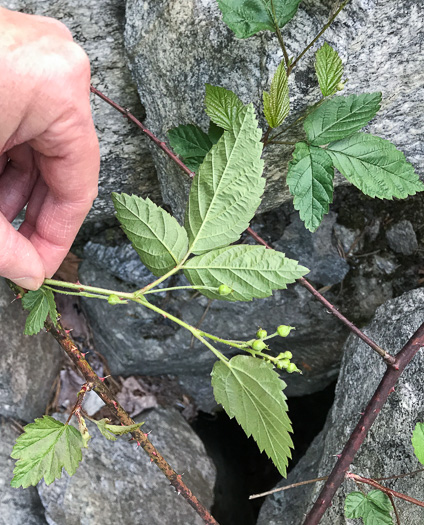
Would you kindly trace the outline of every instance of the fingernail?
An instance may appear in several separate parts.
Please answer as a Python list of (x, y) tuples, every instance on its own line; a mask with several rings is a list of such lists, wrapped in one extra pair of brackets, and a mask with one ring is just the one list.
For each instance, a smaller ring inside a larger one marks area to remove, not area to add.
[(14, 283), (26, 289), (31, 290), (36, 290), (40, 288), (43, 283), (43, 280), (38, 278), (28, 277), (21, 277), (23, 278), (19, 278), (11, 279)]

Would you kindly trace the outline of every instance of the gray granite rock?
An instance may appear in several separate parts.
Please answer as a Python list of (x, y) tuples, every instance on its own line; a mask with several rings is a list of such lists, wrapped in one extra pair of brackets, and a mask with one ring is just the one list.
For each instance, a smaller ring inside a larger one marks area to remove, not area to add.
[(0, 367), (0, 415), (21, 419), (28, 422), (44, 413), (50, 395), (52, 384), (60, 369), (62, 357), (61, 351), (55, 340), (48, 333), (41, 333), (35, 336), (27, 336), (23, 334), (26, 316), (19, 301), (13, 301), (15, 297), (4, 280), (0, 278), (0, 346), (1, 350)]
[[(290, 474), (284, 485), (328, 474), (336, 461), (335, 454), (340, 453), (366, 405), (374, 392), (385, 370), (385, 366), (381, 359), (356, 337), (350, 336), (346, 344), (333, 407), (322, 432), (315, 440), (304, 457)], [(414, 471), (421, 467), (415, 456), (411, 442), (412, 432), (417, 422), (423, 422), (424, 406), (424, 395), (422, 378), (424, 371), (424, 355), (421, 350), (406, 369), (373, 426), (355, 459), (351, 468), (352, 472), (368, 477), (385, 477)], [(393, 354), (399, 351), (424, 321), (424, 289), (416, 289), (388, 302), (379, 308), (372, 322), (364, 332), (381, 346)], [(301, 525), (305, 514), (319, 493), (320, 486), (313, 484), (268, 496), (261, 510), (257, 525)], [(341, 487), (321, 522), (324, 525), (345, 525), (360, 522), (344, 518), (343, 508), (346, 494), (357, 489), (353, 481), (347, 481)], [(388, 487), (421, 500), (424, 500), (424, 486), (421, 473), (417, 475), (384, 482)], [(402, 523), (414, 525), (424, 523), (424, 509), (397, 499), (396, 503)]]
[(391, 249), (395, 252), (404, 255), (412, 255), (417, 250), (418, 246), (417, 238), (413, 228), (411, 222), (407, 220), (403, 220), (396, 223), (387, 230), (386, 235), (387, 241)]
[(15, 462), (10, 456), (15, 442), (20, 433), (8, 421), (0, 417), (0, 521), (0, 525), (45, 525), (47, 524), (44, 514), (44, 510), (35, 487), (30, 487), (26, 489), (17, 489), (10, 487)]
[[(38, 490), (45, 509), (49, 525), (112, 525), (117, 523), (145, 523), (151, 525), (160, 525), (171, 523), (178, 525), (200, 525), (204, 522), (187, 503), (182, 496), (178, 495), (160, 470), (152, 463), (147, 455), (126, 437), (120, 438), (115, 442), (108, 441), (101, 436), (94, 425), (90, 425), (90, 433), (93, 437), (83, 455), (83, 460), (74, 476), (70, 477), (65, 473), (61, 479), (48, 486), (43, 483), (38, 484)], [(184, 480), (207, 508), (211, 508), (213, 501), (213, 489), (215, 481), (215, 468), (207, 454), (201, 441), (181, 415), (173, 409), (157, 409), (144, 414), (140, 421), (145, 421), (143, 428), (146, 432), (151, 430), (150, 439), (175, 470), (183, 475)]]
[[(140, 104), (136, 89), (132, 81), (126, 62), (123, 38), (124, 24), (124, 6), (122, 0), (102, 0), (88, 3), (82, 0), (5, 0), (1, 5), (11, 9), (55, 18), (62, 21), (70, 30), (76, 42), (82, 46), (90, 58), (92, 74), (92, 84), (101, 91), (124, 107), (128, 108), (139, 118), (143, 118), (144, 110)], [(100, 143), (101, 155), (101, 165), (99, 195), (88, 217), (88, 221), (103, 221), (113, 216), (113, 207), (110, 195), (112, 191), (133, 193), (143, 196), (148, 196), (157, 203), (161, 201), (159, 186), (146, 138), (134, 125), (96, 96), (92, 95), (93, 116)]]
[[(196, 123), (206, 129), (208, 120), (203, 111), (204, 87), (205, 82), (232, 89), (246, 102), (252, 101), (257, 109), (261, 108), (262, 90), (267, 89), (282, 55), (276, 37), (267, 31), (245, 40), (238, 40), (223, 22), (216, 0), (160, 0), (151, 5), (142, 0), (127, 0), (125, 39), (132, 72), (147, 113), (147, 124), (163, 140), (169, 128), (185, 123)], [(424, 4), (418, 1), (396, 2), (391, 0), (352, 0), (325, 34), (325, 40), (337, 49), (345, 65), (345, 77), (349, 78), (345, 94), (383, 91), (382, 110), (366, 129), (395, 143), (423, 175), (422, 116), (424, 108), (422, 37), (424, 30)], [(334, 0), (307, 0), (302, 2), (296, 15), (283, 32), (289, 56), (297, 56), (326, 22)], [(319, 99), (320, 95), (313, 67), (315, 50), (324, 42), (322, 38), (298, 65), (289, 81), (292, 112), (287, 123), (293, 122), (302, 110)], [(284, 183), (288, 161), (292, 150), (291, 146), (272, 146), (265, 152), (267, 187), (261, 210), (270, 209), (291, 198)], [(164, 199), (180, 216), (184, 207), (188, 182), (185, 176), (157, 150), (154, 155)], [(301, 129), (294, 127), (288, 140), (299, 139), (302, 135)], [(345, 180), (337, 175), (336, 185)], [(266, 126), (262, 117), (260, 123)]]

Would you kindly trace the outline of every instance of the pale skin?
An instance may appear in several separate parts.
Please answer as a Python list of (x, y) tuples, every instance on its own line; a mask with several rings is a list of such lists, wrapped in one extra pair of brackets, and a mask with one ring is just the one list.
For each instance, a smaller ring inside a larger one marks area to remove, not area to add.
[[(86, 54), (73, 40), (69, 30), (55, 19), (18, 13), (0, 7), (0, 275), (8, 278), (25, 288), (34, 290), (40, 287), (44, 279), (53, 275), (67, 254), (76, 235), (96, 196), (100, 158), (98, 142), (92, 119), (89, 100), (90, 86), (90, 66)], [(17, 232), (10, 224), (27, 204), (25, 219)]]

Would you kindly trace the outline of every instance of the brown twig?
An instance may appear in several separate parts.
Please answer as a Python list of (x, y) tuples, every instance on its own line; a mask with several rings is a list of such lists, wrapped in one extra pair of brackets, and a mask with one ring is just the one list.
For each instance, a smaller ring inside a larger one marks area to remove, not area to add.
[(315, 503), (306, 518), (303, 525), (318, 525), (322, 517), (331, 503), (331, 501), (342, 482), (356, 454), (363, 442), (368, 432), (385, 403), (390, 393), (394, 391), (394, 386), (405, 368), (410, 362), (416, 354), (424, 345), (424, 322), (402, 349), (396, 356), (394, 365), (388, 367), (379, 385), (355, 428), (347, 442), (338, 460)]
[(351, 479), (358, 482), (366, 484), (383, 492), (388, 495), (391, 495), (398, 498), (409, 502), (421, 507), (424, 507), (424, 502), (411, 497), (388, 488), (376, 482), (375, 480), (357, 475), (347, 471), (345, 477)]
[(401, 525), (400, 518), (398, 513), (397, 508), (395, 504), (394, 498), (392, 494), (387, 494), (387, 495), (389, 498), (393, 508), (395, 514), (397, 525)]
[[(88, 385), (95, 391), (104, 402), (112, 413), (123, 425), (127, 426), (134, 425), (135, 423), (121, 405), (117, 402), (107, 386), (103, 383), (105, 378), (99, 378), (69, 335), (59, 322), (56, 327), (51, 320), (47, 319), (45, 323), (45, 328), (54, 337), (61, 347), (71, 360)], [(153, 445), (149, 440), (146, 434), (139, 429), (131, 433), (137, 444), (143, 448), (150, 458), (158, 467), (167, 478), (175, 489), (177, 493), (182, 495), (204, 521), (207, 525), (219, 525), (206, 508), (200, 502), (197, 498), (182, 480), (181, 475), (177, 474)], [(12, 283), (8, 280), (9, 285), (15, 293), (22, 294), (23, 290)]]

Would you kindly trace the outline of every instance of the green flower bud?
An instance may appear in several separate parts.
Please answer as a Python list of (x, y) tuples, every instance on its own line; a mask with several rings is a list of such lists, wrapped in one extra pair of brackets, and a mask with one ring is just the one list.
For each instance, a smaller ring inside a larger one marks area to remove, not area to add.
[(113, 294), (108, 297), (108, 303), (112, 305), (114, 305), (118, 304), (122, 302), (120, 298), (116, 295)]
[(295, 364), (293, 363), (289, 363), (289, 365), (287, 367), (287, 371), (288, 373), (292, 373), (296, 371), (300, 371), (299, 370)]
[(259, 329), (256, 334), (256, 337), (259, 339), (265, 339), (263, 338), (267, 337), (267, 331), (262, 329)]
[(253, 350), (257, 351), (261, 351), (265, 349), (266, 348), (266, 344), (261, 340), (255, 340), (254, 342), (253, 340), (252, 346)]
[(294, 329), (294, 327), (289, 326), (285, 325), (281, 325), (277, 327), (277, 331), (278, 335), (282, 337), (286, 337), (289, 335), (290, 331)]
[(218, 289), (219, 296), (220, 295), (225, 296), (231, 294), (233, 290), (228, 286), (224, 284), (221, 284)]
[(284, 351), (283, 357), (288, 359), (291, 360), (293, 356), (291, 352), (290, 351), (286, 351), (285, 353)]
[(291, 364), (289, 360), (290, 359), (282, 359), (278, 361), (281, 366), (278, 367), (281, 368), (287, 369), (290, 364)]

